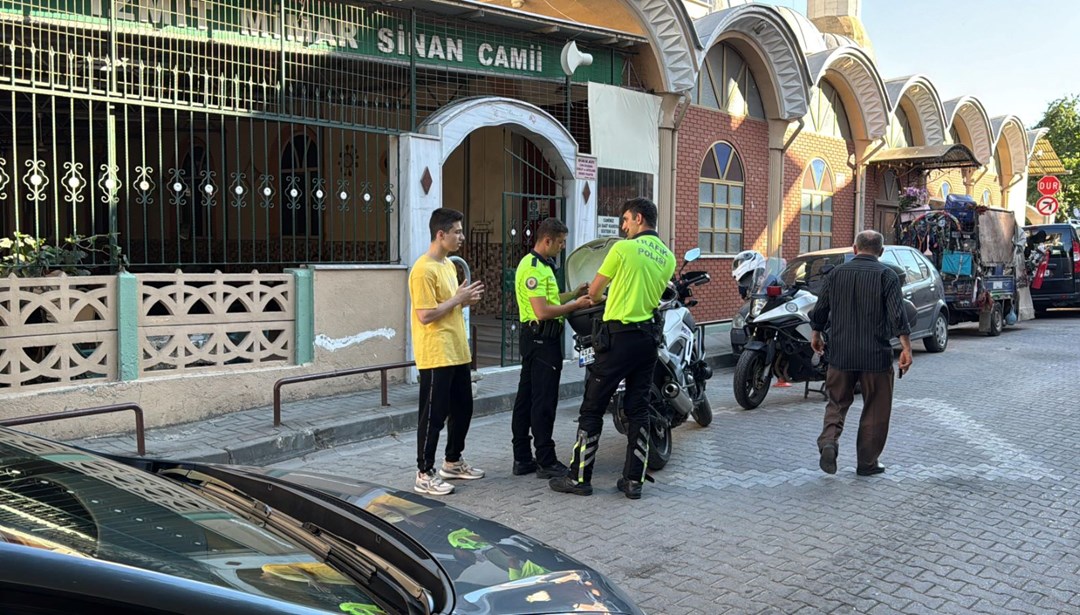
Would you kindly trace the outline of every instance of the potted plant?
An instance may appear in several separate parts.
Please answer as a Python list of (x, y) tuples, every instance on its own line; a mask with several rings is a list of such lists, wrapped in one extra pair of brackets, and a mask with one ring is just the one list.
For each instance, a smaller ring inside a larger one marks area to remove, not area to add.
[(0, 238), (0, 276), (5, 277), (12, 275), (28, 278), (52, 276), (62, 274), (78, 276), (90, 275), (90, 271), (84, 265), (84, 261), (92, 252), (108, 257), (108, 262), (117, 264), (122, 270), (127, 262), (115, 242), (109, 242), (110, 234), (88, 236), (72, 235), (56, 245), (50, 245), (47, 240), (16, 231), (11, 238)]
[(907, 211), (918, 208), (925, 204), (929, 196), (928, 191), (924, 188), (913, 186), (908, 186), (901, 191), (899, 199), (900, 211)]

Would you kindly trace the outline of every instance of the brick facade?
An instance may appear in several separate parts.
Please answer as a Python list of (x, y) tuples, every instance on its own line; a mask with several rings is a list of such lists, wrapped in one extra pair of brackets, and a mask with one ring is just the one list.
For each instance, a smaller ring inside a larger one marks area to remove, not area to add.
[(814, 158), (821, 158), (826, 162), (834, 179), (832, 235), (832, 247), (842, 247), (852, 244), (854, 236), (855, 193), (856, 184), (852, 169), (848, 164), (854, 153), (854, 144), (845, 140), (813, 133), (805, 129), (795, 139), (785, 154), (784, 171), (783, 257), (789, 259), (800, 254), (800, 219), (803, 175)]
[[(767, 247), (768, 201), (768, 124), (763, 120), (735, 117), (706, 107), (692, 106), (680, 126), (677, 156), (676, 243), (680, 252), (698, 244), (698, 193), (701, 162), (708, 148), (718, 141), (726, 141), (734, 146), (743, 163), (745, 178), (743, 226), (743, 249), (754, 249), (764, 253)], [(854, 152), (854, 144), (845, 140), (802, 131), (785, 153), (783, 199), (784, 207), (782, 256), (788, 259), (798, 255), (803, 175), (812, 159), (821, 158), (827, 163), (834, 180), (832, 235), (832, 247), (848, 246), (854, 237), (855, 182), (848, 162)], [(692, 310), (699, 321), (730, 318), (742, 303), (730, 274), (731, 258), (722, 256), (702, 258), (694, 267), (710, 272), (712, 283), (696, 290), (699, 305)]]
[[(768, 125), (764, 120), (736, 117), (711, 109), (694, 105), (688, 111), (680, 127), (678, 139), (676, 189), (676, 244), (679, 257), (689, 248), (698, 245), (698, 197), (701, 165), (708, 148), (718, 141), (726, 141), (732, 145), (742, 161), (744, 176), (743, 249), (755, 249), (764, 252), (766, 244), (768, 175)], [(709, 257), (700, 259), (691, 266), (695, 269), (708, 271), (712, 279), (710, 283), (694, 290), (699, 303), (693, 310), (694, 317), (700, 322), (732, 317), (742, 302), (731, 274), (731, 257)]]

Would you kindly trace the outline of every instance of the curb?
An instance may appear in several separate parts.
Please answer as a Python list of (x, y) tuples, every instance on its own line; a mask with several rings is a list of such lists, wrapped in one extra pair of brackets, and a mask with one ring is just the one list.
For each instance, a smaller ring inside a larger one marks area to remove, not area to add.
[[(202, 449), (184, 457), (185, 461), (259, 466), (281, 462), (338, 446), (346, 445), (417, 429), (418, 416), (415, 407), (393, 407), (364, 409), (361, 416), (313, 426), (297, 422), (294, 428), (286, 421), (282, 426), (284, 433), (252, 440), (225, 449)], [(474, 417), (487, 416), (511, 411), (516, 396), (516, 392), (474, 398)], [(584, 395), (585, 381), (560, 383), (559, 401)], [(729, 354), (708, 357), (708, 362), (715, 369), (734, 366), (735, 358)]]
[[(389, 407), (363, 411), (364, 417), (355, 419), (348, 419), (314, 428), (306, 427), (291, 428), (286, 421), (282, 428), (290, 431), (275, 436), (262, 438), (246, 442), (235, 447), (227, 447), (223, 450), (203, 451), (184, 457), (187, 461), (261, 466), (284, 461), (337, 446), (350, 444), (416, 429), (418, 418), (415, 407)], [(507, 393), (474, 399), (474, 418), (511, 411), (517, 393)], [(584, 381), (560, 384), (559, 400), (570, 399), (584, 394)]]

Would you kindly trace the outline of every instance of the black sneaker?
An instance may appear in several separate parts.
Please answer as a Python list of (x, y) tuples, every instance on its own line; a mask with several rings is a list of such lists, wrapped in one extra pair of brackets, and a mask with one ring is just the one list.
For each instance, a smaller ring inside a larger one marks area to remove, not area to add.
[(549, 487), (554, 491), (558, 492), (584, 496), (589, 496), (593, 494), (593, 489), (590, 483), (579, 483), (566, 476), (549, 479)]
[(820, 451), (820, 455), (819, 466), (822, 471), (828, 474), (835, 474), (837, 470), (837, 446), (834, 442), (823, 445)]
[(518, 461), (514, 461), (512, 471), (512, 475), (518, 476), (530, 474), (537, 471), (537, 465), (534, 459), (524, 462)]
[(617, 488), (624, 493), (627, 498), (632, 499), (641, 499), (643, 482), (634, 481), (624, 478), (620, 478), (617, 482)]
[(539, 466), (536, 470), (536, 475), (538, 478), (547, 479), (563, 477), (568, 476), (569, 469), (566, 465), (556, 460), (554, 463), (548, 466)]
[(857, 475), (862, 476), (871, 476), (883, 473), (885, 472), (885, 465), (877, 463), (872, 466), (866, 467), (858, 467), (856, 470)]

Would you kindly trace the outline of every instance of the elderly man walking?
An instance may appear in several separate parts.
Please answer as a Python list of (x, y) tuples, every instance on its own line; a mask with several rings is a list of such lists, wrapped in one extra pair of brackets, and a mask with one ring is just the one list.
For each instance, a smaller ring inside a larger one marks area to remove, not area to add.
[[(884, 251), (883, 236), (874, 230), (859, 232), (854, 245), (855, 258), (837, 267), (828, 274), (811, 317), (813, 332), (811, 343), (816, 353), (827, 353), (828, 369), (825, 386), (828, 399), (822, 432), (818, 440), (820, 469), (834, 475), (837, 468), (838, 443), (847, 412), (853, 402), (856, 382), (860, 384), (864, 402), (856, 443), (857, 474), (861, 476), (877, 475), (886, 470), (879, 460), (887, 439), (892, 406), (894, 381), (892, 337), (899, 337), (902, 348), (898, 366), (902, 378), (912, 363), (908, 323), (903, 304), (900, 280), (894, 269), (878, 260)], [(828, 330), (828, 346), (823, 342), (822, 331)]]

